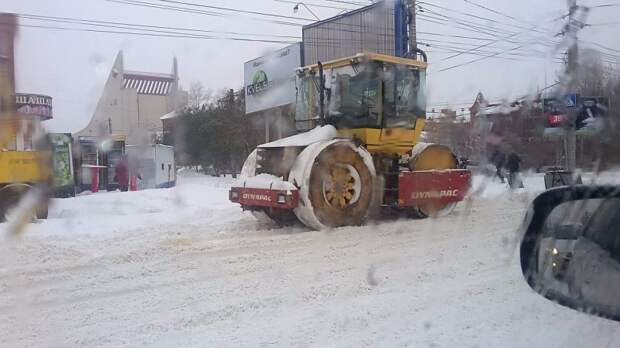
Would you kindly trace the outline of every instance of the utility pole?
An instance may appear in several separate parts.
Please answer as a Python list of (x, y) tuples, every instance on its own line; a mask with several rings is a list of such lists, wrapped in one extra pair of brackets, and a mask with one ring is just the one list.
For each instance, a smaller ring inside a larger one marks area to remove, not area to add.
[[(573, 93), (576, 90), (578, 78), (578, 42), (577, 31), (579, 27), (575, 16), (578, 8), (577, 4), (577, 0), (568, 0), (567, 3), (569, 7), (569, 14), (566, 34), (568, 38), (570, 46), (568, 50), (567, 59), (567, 66), (566, 73), (568, 80), (567, 89), (569, 93)], [(574, 171), (576, 167), (576, 131), (575, 127), (576, 115), (576, 107), (569, 110), (568, 114), (570, 123), (565, 136), (566, 166), (569, 171)]]

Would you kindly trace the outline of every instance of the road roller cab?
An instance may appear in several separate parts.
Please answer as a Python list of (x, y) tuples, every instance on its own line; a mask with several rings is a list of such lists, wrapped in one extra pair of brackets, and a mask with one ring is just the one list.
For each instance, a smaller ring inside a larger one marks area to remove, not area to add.
[(456, 156), (444, 145), (419, 143), (426, 117), (425, 90), (427, 62), (366, 52), (352, 57), (317, 64), (296, 69), (297, 97), (295, 121), (300, 134), (259, 146), (247, 159), (238, 182), (230, 191), (230, 200), (241, 204), (243, 208), (263, 214), (281, 223), (299, 220), (313, 229), (362, 224), (375, 212), (386, 210), (406, 212), (418, 217), (439, 216), (449, 213), (457, 202), (464, 199), (470, 184), (471, 174), (468, 170), (458, 168)]

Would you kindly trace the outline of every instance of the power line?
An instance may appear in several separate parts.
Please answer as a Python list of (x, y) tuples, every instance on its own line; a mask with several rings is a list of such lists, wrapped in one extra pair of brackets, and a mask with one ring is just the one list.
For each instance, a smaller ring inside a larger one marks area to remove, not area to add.
[[(447, 11), (462, 14), (462, 15), (482, 20), (494, 23), (501, 25), (513, 27), (521, 29), (529, 29), (520, 25), (510, 24), (505, 22), (501, 22), (492, 18), (475, 15), (467, 12), (451, 9), (446, 7), (434, 4), (427, 2), (421, 1), (420, 4), (425, 4), (425, 5), (441, 9)], [(533, 30), (541, 33), (545, 33), (537, 29)]]
[[(106, 21), (98, 21), (64, 17), (56, 17), (24, 14), (19, 15), (25, 18), (37, 20), (44, 20), (56, 22), (107, 27), (118, 29), (131, 30), (148, 31), (163, 34), (167, 34), (168, 37), (188, 37), (187, 35), (183, 36), (179, 36), (179, 34), (186, 34), (175, 31), (185, 31), (214, 33), (238, 35), (247, 35), (269, 37), (276, 37), (293, 38), (298, 39), (299, 37), (288, 35), (264, 34), (254, 34), (234, 32), (221, 32), (210, 30), (191, 28), (183, 28), (163, 26), (158, 26)], [(329, 45), (329, 40), (307, 40), (307, 45), (319, 47), (335, 47), (336, 45)], [(445, 48), (451, 52), (460, 52), (461, 47), (449, 47), (436, 45), (432, 44), (433, 47)], [(220, 39), (237, 39), (235, 38), (225, 38), (214, 36), (205, 37), (204, 35), (197, 38)], [(496, 52), (487, 52), (479, 51), (476, 53), (470, 52), (474, 55), (487, 54)], [(273, 40), (264, 40), (269, 42), (288, 43), (292, 41), (277, 41)], [(154, 30), (151, 28), (175, 30), (173, 31)], [(71, 28), (62, 28), (62, 30), (71, 30)], [(443, 42), (438, 40), (434, 41)]]
[[(65, 17), (57, 17), (28, 14), (17, 14), (22, 18), (33, 20), (46, 21), (58, 23), (64, 23), (84, 25), (108, 28), (138, 31), (145, 31), (158, 34), (165, 34), (166, 37), (196, 38), (213, 39), (237, 39), (235, 38), (216, 36), (211, 35), (209, 36), (191, 34), (187, 34), (188, 31), (194, 33), (226, 34), (252, 36), (275, 37), (279, 37), (299, 39), (299, 37), (288, 35), (266, 34), (254, 34), (234, 32), (225, 32), (210, 30), (191, 28), (184, 28), (165, 26), (148, 25), (131, 23), (93, 20)], [(326, 47), (336, 47), (336, 45), (329, 45), (329, 40), (307, 40), (307, 44), (311, 46)], [(68, 28), (50, 27), (50, 29), (65, 30), (78, 30), (77, 28)], [(279, 41), (271, 39), (263, 41), (282, 43), (289, 43), (293, 41)], [(456, 52), (462, 47), (445, 47), (452, 52)], [(105, 32), (121, 34), (126, 32), (110, 31), (95, 31), (98, 32)], [(442, 46), (433, 44), (432, 47), (444, 47)], [(488, 52), (478, 52), (481, 53), (490, 53)], [(43, 27), (41, 26), (32, 26), (35, 27)], [(443, 42), (438, 40), (434, 41)]]
[[(481, 50), (468, 52), (464, 52), (469, 48), (465, 47), (453, 46), (437, 44), (428, 44), (421, 41), (421, 43), (425, 46), (433, 48), (437, 48), (447, 50), (452, 53), (458, 53), (462, 52), (468, 55), (475, 55), (477, 56), (493, 54), (499, 53), (497, 51), (489, 50)], [(508, 53), (502, 52), (499, 54), (504, 54), (508, 56), (520, 57), (520, 58), (530, 57), (538, 59), (546, 59), (545, 53), (537, 51), (522, 51), (518, 52)], [(521, 60), (523, 59), (516, 59)]]
[(212, 40), (222, 40), (243, 41), (252, 42), (275, 43), (290, 43), (292, 42), (260, 39), (242, 38), (220, 37), (213, 37), (201, 35), (175, 34), (139, 32), (104, 30), (83, 28), (73, 28), (52, 26), (48, 26), (25, 24), (19, 24), (20, 27), (33, 28), (70, 31), (89, 32), (138, 36), (161, 37), (176, 38)]
[[(289, 35), (263, 34), (256, 34), (233, 32), (220, 32), (216, 31), (192, 28), (184, 28), (135, 24), (118, 22), (100, 21), (63, 17), (55, 17), (24, 14), (20, 16), (30, 19), (76, 24), (97, 26), (128, 30), (148, 31), (152, 33), (161, 34), (165, 37), (196, 38), (253, 41), (258, 41), (276, 43), (290, 43), (293, 41), (273, 40), (258, 40), (256, 39), (248, 40), (237, 38), (214, 36), (200, 36), (184, 33), (180, 33), (175, 31), (185, 31), (200, 32), (238, 35), (272, 37), (280, 37), (297, 39), (300, 37)], [(139, 33), (111, 31), (109, 30), (103, 31), (87, 30), (75, 28), (46, 27), (40, 26), (31, 26), (51, 29), (62, 30), (101, 32), (120, 34), (126, 33), (130, 35), (136, 35)], [(311, 46), (324, 47), (334, 47), (337, 45), (329, 45), (330, 40), (307, 40), (307, 44)], [(432, 45), (434, 47), (443, 48), (452, 52), (464, 53), (461, 47)], [(497, 55), (497, 52), (481, 51), (474, 52), (475, 49), (470, 49), (466, 53), (474, 55), (489, 54)], [(174, 31), (154, 30), (153, 28), (158, 29), (176, 30)], [(470, 38), (474, 40), (479, 38)], [(151, 34), (147, 36), (155, 36)], [(453, 35), (457, 37), (463, 36)], [(443, 42), (438, 40), (434, 41)]]
[[(151, 29), (151, 28), (158, 29), (166, 29), (180, 31), (207, 33), (229, 34), (247, 36), (272, 37), (300, 39), (300, 36), (272, 34), (248, 33), (228, 31), (220, 31), (182, 27), (176, 27), (153, 25), (118, 22), (93, 20), (67, 17), (41, 16), (43, 15), (28, 14), (18, 13), (17, 16), (28, 19), (64, 23), (71, 23), (87, 25), (94, 25), (98, 26), (113, 25)], [(128, 28), (132, 30), (136, 28)]]
[(616, 22), (610, 22), (602, 23), (586, 24), (585, 27), (605, 26), (610, 26), (619, 25), (620, 23), (620, 21)]
[(429, 13), (418, 14), (418, 19), (429, 22), (444, 25), (451, 22), (458, 24), (454, 27), (464, 30), (479, 33), (490, 36), (495, 37), (498, 35), (498, 31), (491, 31), (488, 27), (479, 25), (470, 21), (466, 21), (456, 18), (440, 14), (436, 14), (435, 12), (428, 11)]
[(353, 1), (337, 0), (323, 0), (325, 1), (335, 3), (347, 4), (351, 5), (362, 6), (367, 6), (371, 4), (369, 3), (357, 2)]
[(492, 39), (488, 38), (474, 37), (458, 35), (444, 34), (428, 32), (421, 31), (417, 31), (418, 34), (436, 36), (448, 37), (455, 38), (469, 39), (473, 40), (486, 41), (492, 41)]
[(519, 22), (520, 20), (512, 16), (501, 12), (482, 5), (476, 3), (470, 0), (463, 0), (466, 2), (472, 5), (483, 9), (496, 14)]
[(284, 15), (258, 11), (254, 11), (238, 9), (218, 6), (209, 5), (198, 3), (189, 2), (176, 0), (155, 0), (164, 3), (170, 3), (178, 5), (182, 5), (213, 9), (217, 10), (228, 11), (238, 13), (250, 14), (255, 15), (268, 16), (278, 18), (311, 21), (311, 22), (315, 21), (314, 19)]
[[(425, 10), (427, 12), (444, 18), (430, 17), (444, 22), (450, 20), (461, 25), (459, 28), (477, 32), (497, 38), (499, 35), (510, 35), (515, 33), (504, 29), (494, 28), (489, 28), (487, 24), (480, 23), (439, 13), (432, 10)], [(532, 27), (525, 28), (525, 27), (508, 24), (504, 24), (512, 27), (516, 27), (520, 29), (526, 29), (525, 31), (521, 31), (520, 34), (530, 35), (530, 31), (534, 31), (545, 34), (545, 32)], [(556, 43), (547, 39), (541, 39), (539, 36), (531, 36), (536, 40), (542, 40), (556, 44)], [(421, 15), (423, 19), (425, 15)], [(500, 23), (500, 22), (494, 21)]]
[[(516, 61), (530, 61), (536, 59), (541, 59), (545, 60), (548, 58), (543, 54), (532, 54), (526, 55), (522, 53), (510, 52), (477, 51), (475, 52), (468, 52), (465, 54), (482, 57), (485, 59), (489, 58)], [(437, 53), (447, 53), (451, 54), (454, 53), (463, 52), (463, 49), (447, 46), (435, 45), (431, 45), (432, 49), (427, 51), (428, 54)], [(559, 57), (550, 57), (554, 63), (555, 62), (559, 63)]]
[(616, 52), (620, 53), (620, 50), (605, 46), (599, 43), (591, 41), (585, 40), (579, 40), (582, 42), (596, 46), (609, 51)]
[[(325, 5), (315, 3), (307, 2), (304, 1), (303, 3), (308, 6), (311, 7), (324, 8), (342, 10), (352, 10), (354, 9), (348, 8), (335, 6)], [(272, 0), (272, 1), (281, 3), (298, 4), (299, 4), (299, 1), (281, 0)]]
[[(157, 30), (152, 29), (163, 29), (179, 31), (187, 31), (212, 34), (214, 33), (251, 36), (278, 37), (301, 39), (301, 37), (289, 35), (265, 34), (256, 34), (233, 32), (221, 32), (210, 30), (191, 28), (181, 28), (177, 27), (149, 25), (130, 23), (106, 21), (101, 21), (67, 17), (60, 17), (44, 16), (32, 14), (18, 14), (23, 18), (34, 20), (49, 21), (59, 23), (65, 23), (104, 27), (118, 29), (146, 31), (157, 32), (167, 34), (173, 34), (173, 37), (179, 37), (177, 32), (173, 32)], [(311, 39), (305, 41), (309, 46), (323, 47), (336, 47), (336, 42), (331, 39), (327, 38), (325, 39)], [(360, 40), (352, 39), (348, 41), (362, 41)], [(338, 46), (342, 46), (344, 43), (337, 43)], [(64, 28), (61, 30), (68, 30), (71, 28)], [(282, 42), (292, 42), (287, 40)], [(216, 37), (209, 37), (215, 39)]]
[[(197, 14), (217, 17), (232, 16), (229, 14), (219, 12), (207, 11), (192, 8), (164, 5), (155, 4), (147, 2), (135, 0), (102, 0), (104, 1), (126, 5), (138, 6), (141, 7), (161, 9), (169, 11), (178, 12)], [(300, 27), (304, 24), (294, 22), (290, 22), (279, 20), (263, 18), (251, 17), (251, 19), (266, 22), (285, 25)]]
[[(224, 32), (192, 28), (184, 28), (138, 24), (118, 22), (102, 21), (63, 17), (55, 17), (25, 14), (18, 14), (21, 18), (33, 20), (83, 25), (116, 29), (122, 29), (125, 31), (111, 30), (100, 30), (69, 27), (47, 26), (28, 24), (24, 24), (23, 27), (59, 30), (117, 34), (139, 35), (146, 34), (142, 36), (157, 36), (173, 38), (188, 38), (218, 40), (218, 39), (227, 40), (259, 42), (288, 44), (296, 42), (291, 40), (259, 39), (255, 38), (251, 39), (221, 36), (207, 35), (201, 35), (190, 33), (186, 31), (202, 33), (261, 36), (268, 37), (273, 36), (283, 38), (301, 39), (295, 36), (268, 34), (253, 34), (234, 32)], [(317, 47), (341, 47), (343, 43), (330, 42), (330, 39), (318, 40), (311, 40), (306, 40), (306, 45)]]
[(419, 5), (420, 4), (425, 4), (425, 5), (441, 9), (446, 11), (458, 13), (466, 16), (478, 19), (487, 20), (492, 22), (499, 23), (498, 21), (488, 18), (483, 17), (465, 12), (448, 8), (438, 5), (423, 1), (418, 2), (419, 7), (419, 8), (423, 9), (423, 7)]
[(142, 1), (132, 0), (102, 0), (104, 1), (121, 4), (139, 6), (152, 8), (163, 9), (173, 9), (178, 12), (182, 12), (200, 14), (218, 17), (225, 16), (225, 14), (220, 12), (208, 11), (178, 7), (163, 5), (154, 4)]
[[(496, 40), (491, 41), (485, 44), (480, 45), (470, 50), (471, 51), (486, 47), (498, 42), (501, 42), (513, 37), (525, 33), (523, 32), (518, 32), (507, 37), (503, 37)], [(445, 59), (451, 59), (463, 54), (464, 53), (458, 53), (456, 54), (451, 56)], [(456, 66), (450, 67), (450, 69), (457, 67), (463, 65), (458, 65)], [(536, 25), (532, 27), (534, 28), (538, 27), (541, 25)], [(526, 45), (521, 45), (517, 47), (520, 48)], [(481, 59), (477, 60), (472, 61), (472, 63), (476, 61), (483, 60)], [(515, 50), (514, 49), (514, 48), (510, 50), (509, 51)], [(494, 56), (492, 55), (493, 56), (489, 56), (489, 58)], [(440, 71), (444, 71), (446, 70), (442, 70)]]
[[(321, 46), (321, 43), (319, 42), (313, 42), (315, 43), (307, 42), (312, 46)], [(125, 25), (127, 24), (125, 23), (120, 23)], [(178, 3), (179, 3), (179, 1), (175, 1)]]
[(620, 4), (615, 4), (611, 3), (613, 4), (604, 4), (598, 5), (586, 6), (591, 9), (596, 8), (616, 7), (620, 7)]
[[(531, 25), (534, 25), (534, 23), (526, 21), (505, 13), (491, 8), (486, 6), (484, 6), (470, 0), (464, 0), (464, 1), (473, 6), (478, 7), (495, 14), (512, 20), (519, 23), (523, 23)], [(555, 18), (550, 21), (554, 22), (562, 19), (566, 17), (566, 15), (562, 15), (560, 16)], [(543, 33), (540, 30), (532, 29), (531, 28), (527, 30), (532, 30)], [(539, 27), (540, 25), (538, 24), (534, 27)], [(554, 41), (549, 41), (552, 42)], [(553, 43), (556, 44), (558, 43)]]
[(438, 72), (443, 72), (449, 70), (467, 65), (473, 63), (486, 59), (495, 57), (501, 54), (517, 50), (525, 46), (526, 45), (521, 45), (510, 49), (490, 55), (479, 58), (455, 65), (439, 70)]
[[(485, 27), (474, 27), (470, 24), (465, 23), (461, 22), (456, 19), (457, 23), (463, 23), (455, 26), (460, 29), (471, 31), (483, 34), (497, 39), (499, 40), (494, 40), (486, 39), (489, 41), (493, 41), (492, 43), (504, 42), (517, 44), (525, 42), (522, 40), (509, 39), (518, 35), (529, 34), (529, 30), (516, 33), (497, 30), (488, 29)], [(421, 20), (442, 25), (446, 25), (443, 22), (449, 22), (449, 20), (444, 18), (429, 17), (439, 20), (440, 22), (435, 21), (427, 19), (424, 14), (420, 16)], [(536, 40), (540, 44), (545, 44), (546, 46), (555, 45), (558, 43), (549, 40), (536, 37), (531, 40)], [(449, 18), (454, 18), (447, 16), (443, 16)]]
[[(161, 9), (176, 12), (181, 12), (223, 17), (224, 16), (232, 16), (232, 14), (200, 10), (192, 8), (183, 7), (168, 5), (162, 5), (136, 0), (102, 0), (104, 1), (117, 3), (127, 5)], [(299, 27), (303, 27), (305, 24), (265, 18), (249, 17), (254, 20), (265, 22)], [(346, 23), (338, 23), (339, 26), (347, 26), (356, 28), (363, 27), (359, 25)], [(348, 31), (354, 33), (359, 33), (359, 31), (349, 30)], [(340, 28), (339, 31), (346, 31), (348, 30)], [(334, 30), (329, 28), (325, 28), (322, 30)]]

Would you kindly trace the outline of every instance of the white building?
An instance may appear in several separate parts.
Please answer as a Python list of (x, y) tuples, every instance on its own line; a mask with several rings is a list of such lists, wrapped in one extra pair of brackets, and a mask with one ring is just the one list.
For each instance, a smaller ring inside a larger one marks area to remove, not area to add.
[(173, 61), (171, 73), (156, 73), (125, 70), (122, 51), (118, 53), (95, 110), (94, 114), (87, 127), (76, 133), (76, 137), (94, 137), (121, 136), (126, 138), (126, 144), (135, 145), (152, 144), (157, 136), (162, 135), (162, 124), (161, 117), (187, 105), (188, 93), (180, 89), (176, 57)]

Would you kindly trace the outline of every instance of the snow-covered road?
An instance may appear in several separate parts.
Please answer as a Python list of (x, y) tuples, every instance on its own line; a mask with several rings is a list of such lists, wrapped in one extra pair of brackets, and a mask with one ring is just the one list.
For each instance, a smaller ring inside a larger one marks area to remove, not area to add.
[(314, 233), (302, 227), (279, 229), (254, 218), (226, 200), (229, 180), (186, 175), (178, 188), (126, 193), (105, 193), (55, 201), (49, 220), (32, 225), (21, 237), (5, 237), (0, 243), (0, 346), (160, 346), (164, 347), (281, 346), (544, 347), (614, 347), (620, 344), (620, 323), (590, 317), (555, 304), (535, 294), (522, 280), (518, 263), (518, 227), (533, 193), (543, 188), (542, 176), (530, 176), (526, 182), (527, 191), (510, 194), (499, 183), (491, 183), (467, 204), (460, 204), (454, 215), (436, 220), (401, 220)]

